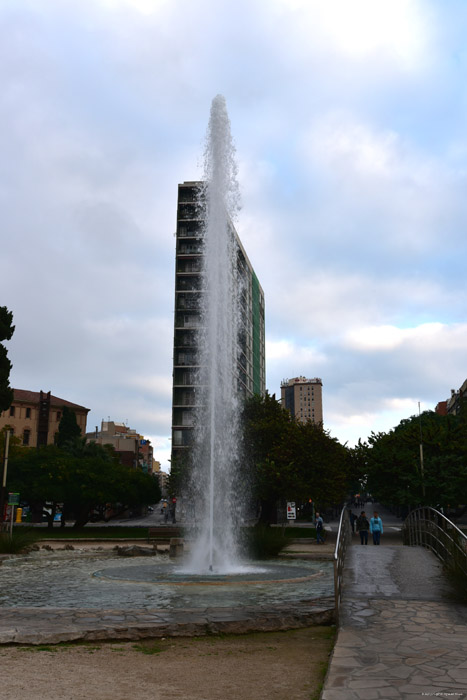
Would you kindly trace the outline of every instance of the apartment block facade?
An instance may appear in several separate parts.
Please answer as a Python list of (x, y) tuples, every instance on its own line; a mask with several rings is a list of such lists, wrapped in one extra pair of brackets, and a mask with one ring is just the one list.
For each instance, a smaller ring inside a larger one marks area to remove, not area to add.
[(318, 424), (323, 424), (322, 385), (322, 380), (319, 378), (308, 379), (302, 376), (291, 379), (286, 379), (281, 382), (281, 401), (282, 407), (289, 411), (294, 418), (302, 423), (311, 422)]
[(86, 434), (87, 442), (95, 442), (100, 445), (111, 445), (118, 454), (121, 462), (131, 468), (139, 468), (145, 473), (152, 474), (156, 464), (153, 455), (153, 448), (150, 440), (139, 434), (135, 429), (129, 428), (126, 424), (112, 421), (102, 421), (100, 430), (96, 427), (95, 431)]
[[(197, 383), (198, 369), (198, 337), (203, 332), (201, 310), (203, 290), (203, 213), (199, 205), (198, 194), (201, 182), (185, 182), (178, 186), (176, 244), (175, 301), (173, 367), (172, 436), (172, 461), (187, 451), (192, 443), (194, 419), (199, 393)], [(265, 394), (265, 317), (264, 294), (256, 275), (235, 229), (232, 224), (231, 231), (235, 241), (237, 277), (241, 283), (241, 299), (243, 327), (238, 339), (237, 388), (241, 395)], [(231, 264), (228, 260), (218, 264)]]
[(8, 425), (15, 436), (19, 438), (24, 446), (35, 447), (54, 444), (55, 436), (58, 431), (64, 406), (75, 412), (77, 422), (82, 434), (85, 436), (87, 416), (90, 409), (52, 395), (50, 391), (46, 393), (42, 391), (38, 392), (18, 389), (13, 389), (14, 397), (10, 408), (0, 413), (0, 430)]

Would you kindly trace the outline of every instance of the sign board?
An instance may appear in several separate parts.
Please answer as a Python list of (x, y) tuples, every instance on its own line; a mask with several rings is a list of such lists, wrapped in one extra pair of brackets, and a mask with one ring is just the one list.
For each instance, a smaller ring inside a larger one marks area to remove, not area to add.
[(20, 499), (20, 494), (18, 493), (11, 493), (11, 491), (8, 495), (8, 505), (19, 505)]
[(287, 519), (290, 520), (295, 520), (296, 518), (296, 509), (295, 502), (287, 502)]

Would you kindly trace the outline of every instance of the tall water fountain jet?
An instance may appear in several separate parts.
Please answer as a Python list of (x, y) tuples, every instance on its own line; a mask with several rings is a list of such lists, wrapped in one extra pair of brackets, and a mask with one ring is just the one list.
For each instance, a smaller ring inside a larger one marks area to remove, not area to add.
[(237, 171), (225, 99), (219, 95), (213, 99), (206, 141), (204, 178), (198, 202), (203, 222), (203, 289), (201, 307), (202, 329), (198, 340), (199, 388), (198, 411), (194, 437), (192, 478), (190, 490), (194, 501), (198, 533), (192, 552), (190, 566), (192, 570), (225, 573), (238, 569), (239, 564), (238, 543), (237, 538), (240, 500), (236, 485), (240, 455), (238, 378), (237, 361), (240, 326), (239, 301), (241, 282), (237, 269), (237, 245), (232, 222), (238, 209), (239, 196), (236, 175)]

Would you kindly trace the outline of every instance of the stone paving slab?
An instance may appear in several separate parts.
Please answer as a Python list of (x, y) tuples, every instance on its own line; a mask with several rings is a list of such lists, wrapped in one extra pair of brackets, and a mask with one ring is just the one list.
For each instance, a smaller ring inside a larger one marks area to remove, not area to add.
[(355, 543), (348, 551), (348, 559), (344, 573), (344, 587), (339, 632), (321, 697), (322, 700), (383, 700), (431, 697), (467, 698), (467, 607), (453, 602), (448, 584), (436, 559), (432, 553), (420, 547), (362, 546)]
[[(366, 700), (391, 698), (440, 697), (467, 698), (467, 608), (450, 603), (436, 602), (430, 604), (424, 601), (393, 601), (386, 599), (372, 599), (365, 601), (346, 603), (347, 616), (339, 633), (321, 700)], [(352, 610), (358, 612), (364, 603), (372, 614), (356, 620), (356, 627), (349, 629)], [(429, 620), (436, 620), (436, 629), (432, 629)]]
[(331, 624), (334, 618), (334, 599), (328, 598), (301, 602), (291, 605), (282, 605), (266, 607), (248, 606), (232, 608), (211, 608), (196, 610), (153, 610), (147, 609), (113, 610), (54, 608), (0, 608), (0, 644), (54, 644), (62, 642), (108, 640), (116, 639), (127, 640), (168, 636), (197, 636), (222, 633), (244, 633), (254, 631), (273, 631), (320, 625)]

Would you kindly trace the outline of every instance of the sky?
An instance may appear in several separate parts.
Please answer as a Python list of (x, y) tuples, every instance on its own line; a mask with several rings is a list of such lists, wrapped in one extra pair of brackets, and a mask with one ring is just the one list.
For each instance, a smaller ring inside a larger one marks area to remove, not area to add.
[(88, 431), (106, 420), (122, 421), (152, 440), (156, 459), (169, 469), (171, 408), (176, 204), (178, 183), (201, 178), (204, 142), (212, 98), (225, 95), (237, 157), (242, 206), (235, 224), (265, 293), (267, 389), (279, 397), (281, 380), (301, 375), (323, 379), (324, 426), (334, 438), (351, 445), (375, 432), (386, 431), (420, 410), (431, 410), (467, 379), (467, 313), (465, 270), (467, 255), (467, 4), (461, 0), (125, 0), (0, 0), (0, 202), (2, 215), (0, 261), (0, 304), (13, 312), (16, 331), (7, 345), (13, 367), (9, 382), (16, 388), (47, 392), (89, 408)]

